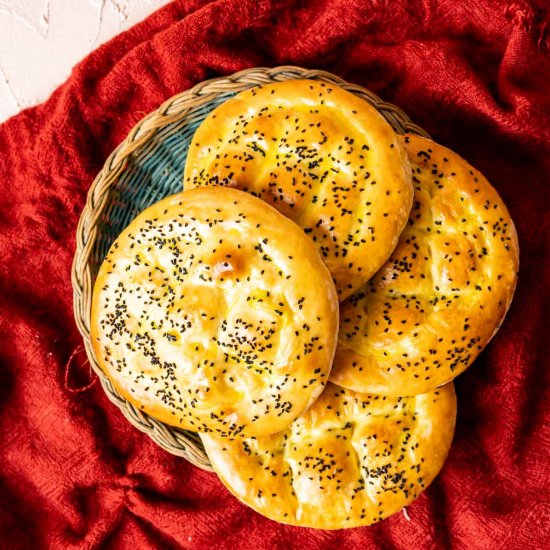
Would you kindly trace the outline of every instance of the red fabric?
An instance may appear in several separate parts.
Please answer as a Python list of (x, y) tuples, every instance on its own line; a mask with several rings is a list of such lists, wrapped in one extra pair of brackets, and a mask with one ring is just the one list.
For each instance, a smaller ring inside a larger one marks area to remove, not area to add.
[[(90, 55), (44, 105), (25, 111), (0, 126), (0, 542), (1, 548), (245, 548), (459, 548), (478, 549), (549, 548), (549, 425), (548, 358), (550, 354), (548, 327), (550, 137), (550, 14), (545, 1), (465, 0), (395, 0), (391, 2), (358, 0), (224, 0), (214, 1), (176, 1)], [(83, 354), (75, 355), (66, 373), (66, 363), (81, 341), (73, 321), (70, 271), (76, 226), (89, 186), (109, 153), (144, 114), (156, 108), (162, 101), (204, 79), (245, 68), (289, 63), (326, 69), (367, 87), (399, 106), (443, 144), (454, 148), (489, 177), (509, 207), (520, 236), (521, 262), (519, 284), (511, 310), (499, 334), (470, 370), (457, 380), (459, 411), (456, 435), (447, 464), (433, 485), (409, 508), (410, 522), (401, 513), (377, 526), (330, 533), (298, 529), (272, 523), (237, 502), (214, 477), (165, 452), (131, 426), (92, 380)]]

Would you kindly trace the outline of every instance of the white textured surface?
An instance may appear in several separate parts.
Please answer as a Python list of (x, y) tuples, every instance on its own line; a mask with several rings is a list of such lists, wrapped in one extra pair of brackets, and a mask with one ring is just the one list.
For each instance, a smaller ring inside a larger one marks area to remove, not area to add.
[(68, 77), (73, 66), (99, 45), (141, 20), (170, 0), (0, 0), (0, 122), (26, 107), (36, 104), (46, 99), (54, 89)]

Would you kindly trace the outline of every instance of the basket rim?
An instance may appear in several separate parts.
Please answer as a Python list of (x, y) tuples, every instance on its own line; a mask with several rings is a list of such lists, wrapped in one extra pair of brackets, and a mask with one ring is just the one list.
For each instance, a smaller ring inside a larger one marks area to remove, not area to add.
[(125, 167), (131, 154), (141, 147), (161, 128), (183, 118), (223, 93), (237, 92), (256, 86), (293, 79), (312, 79), (333, 83), (359, 96), (377, 109), (397, 133), (413, 133), (430, 138), (424, 130), (412, 122), (400, 108), (383, 100), (366, 88), (349, 82), (327, 71), (285, 65), (276, 67), (257, 67), (241, 70), (231, 75), (214, 78), (199, 82), (191, 88), (169, 98), (161, 106), (144, 117), (131, 129), (127, 136), (110, 154), (89, 188), (86, 201), (76, 229), (76, 247), (71, 270), (74, 315), (77, 327), (84, 341), (84, 347), (90, 364), (97, 375), (108, 398), (117, 406), (132, 425), (148, 435), (158, 444), (170, 453), (184, 458), (193, 464), (207, 471), (213, 471), (198, 434), (162, 423), (132, 405), (118, 393), (102, 370), (94, 355), (90, 338), (91, 304), (94, 283), (90, 259), (99, 235), (98, 223), (108, 204), (110, 190)]

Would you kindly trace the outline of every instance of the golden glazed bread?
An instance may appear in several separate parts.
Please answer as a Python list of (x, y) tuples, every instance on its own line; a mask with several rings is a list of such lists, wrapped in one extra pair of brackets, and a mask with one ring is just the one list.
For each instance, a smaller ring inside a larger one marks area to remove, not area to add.
[(120, 394), (142, 410), (161, 421), (190, 430), (235, 435), (263, 435), (282, 430), (317, 398), (327, 381), (335, 348), (338, 325), (338, 303), (334, 285), (314, 245), (297, 226), (263, 201), (239, 190), (220, 188), (201, 188), (174, 195), (147, 209), (134, 220), (112, 246), (98, 274), (93, 295), (91, 337), (96, 358)]
[(411, 395), (426, 392), (453, 379), (470, 365), (497, 330), (510, 304), (516, 283), (518, 266), (518, 247), (516, 231), (507, 209), (495, 190), (481, 174), (455, 153), (429, 140), (408, 135), (403, 140), (412, 165), (415, 198), (408, 224), (388, 262), (361, 290), (341, 304), (339, 340), (331, 380), (345, 387), (365, 392), (393, 395)]
[(263, 199), (299, 225), (315, 242), (335, 282), (339, 297), (343, 299), (363, 285), (390, 255), (407, 220), (413, 196), (409, 164), (404, 150), (391, 127), (377, 111), (363, 100), (335, 85), (309, 80), (293, 80), (243, 91), (211, 112), (198, 129), (190, 146), (185, 168), (184, 189), (208, 185), (221, 185), (239, 188)]
[(320, 397), (312, 407), (282, 432), (261, 438), (237, 439), (220, 438), (210, 434), (201, 435), (205, 448), (214, 468), (227, 488), (240, 500), (262, 514), (276, 521), (300, 526), (328, 529), (370, 525), (398, 511), (417, 497), (432, 481), (443, 465), (452, 441), (456, 414), (456, 399), (452, 383), (429, 393), (415, 397), (399, 398), (361, 394), (329, 383)]

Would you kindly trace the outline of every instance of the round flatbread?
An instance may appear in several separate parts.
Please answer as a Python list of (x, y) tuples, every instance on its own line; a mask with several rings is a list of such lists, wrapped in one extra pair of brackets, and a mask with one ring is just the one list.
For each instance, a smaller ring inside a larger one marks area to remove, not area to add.
[(260, 513), (276, 521), (299, 526), (330, 529), (370, 525), (400, 510), (418, 496), (431, 482), (440, 470), (446, 458), (453, 437), (456, 413), (456, 399), (452, 383), (429, 393), (415, 397), (399, 398), (361, 394), (329, 383), (321, 396), (311, 408), (282, 432), (267, 437), (229, 440), (206, 434), (201, 436), (212, 465), (222, 481), (237, 498)]
[(495, 190), (481, 174), (455, 153), (429, 140), (408, 135), (404, 140), (413, 170), (415, 198), (408, 224), (389, 260), (365, 287), (341, 304), (341, 323), (335, 365), (331, 378), (335, 383), (358, 391), (396, 395), (412, 395), (428, 391), (453, 379), (471, 364), (499, 327), (512, 299), (518, 272), (518, 243), (514, 225), (504, 204)]
[(214, 184), (239, 188), (263, 199), (299, 225), (314, 241), (335, 282), (339, 298), (343, 299), (362, 286), (380, 267), (390, 255), (405, 224), (412, 204), (413, 192), (409, 164), (404, 150), (391, 127), (373, 107), (355, 95), (335, 85), (311, 80), (294, 80), (250, 89), (242, 92), (213, 110), (197, 130), (190, 147), (185, 168), (184, 189)]
[(226, 435), (264, 435), (283, 429), (318, 397), (328, 379), (336, 343), (338, 323), (338, 303), (334, 285), (315, 247), (297, 226), (261, 200), (237, 190), (222, 188), (200, 188), (172, 196), (143, 211), (115, 241), (99, 271), (93, 295), (91, 337), (96, 359), (119, 393), (141, 410), (166, 423), (194, 431), (211, 431)]

